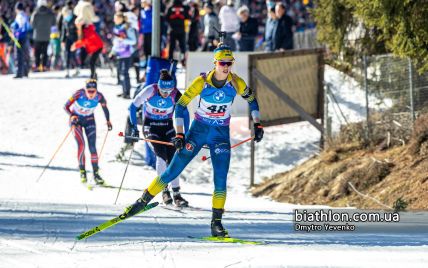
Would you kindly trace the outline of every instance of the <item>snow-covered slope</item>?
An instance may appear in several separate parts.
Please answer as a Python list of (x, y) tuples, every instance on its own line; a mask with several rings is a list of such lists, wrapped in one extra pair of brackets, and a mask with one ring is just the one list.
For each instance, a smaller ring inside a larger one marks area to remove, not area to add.
[[(244, 145), (233, 151), (229, 180), (229, 189), (224, 223), (234, 237), (269, 242), (259, 246), (202, 242), (187, 236), (209, 236), (209, 230), (212, 184), (210, 163), (195, 159), (183, 174), (182, 188), (184, 195), (196, 209), (178, 210), (161, 206), (83, 241), (75, 242), (74, 236), (120, 213), (124, 207), (136, 199), (155, 176), (155, 172), (144, 164), (142, 157), (142, 144), (137, 145), (117, 204), (113, 206), (126, 164), (114, 160), (123, 144), (117, 133), (123, 129), (129, 102), (114, 96), (121, 91), (108, 71), (100, 70), (99, 90), (106, 96), (111, 113), (114, 130), (108, 135), (106, 145), (100, 161), (101, 171), (108, 184), (117, 188), (95, 188), (92, 192), (80, 184), (76, 156), (76, 146), (73, 136), (69, 137), (39, 182), (37, 178), (68, 130), (68, 119), (62, 106), (75, 90), (83, 86), (85, 78), (63, 79), (64, 73), (58, 72), (31, 74), (31, 79), (13, 80), (11, 76), (0, 76), (1, 105), (2, 111), (0, 121), (0, 267), (237, 267), (425, 267), (428, 262), (427, 236), (421, 231), (424, 223), (408, 225), (422, 228), (405, 229), (393, 234), (371, 233), (331, 233), (315, 234), (297, 233), (292, 230), (292, 209), (300, 206), (273, 202), (269, 200), (252, 198), (246, 191), (249, 181), (249, 144)], [(266, 129), (266, 137), (257, 147), (257, 179), (288, 169), (316, 152), (319, 134), (305, 122), (288, 126)], [(232, 144), (249, 136), (245, 118), (236, 118), (232, 125)], [(98, 148), (106, 134), (106, 127), (101, 108), (96, 111)]]

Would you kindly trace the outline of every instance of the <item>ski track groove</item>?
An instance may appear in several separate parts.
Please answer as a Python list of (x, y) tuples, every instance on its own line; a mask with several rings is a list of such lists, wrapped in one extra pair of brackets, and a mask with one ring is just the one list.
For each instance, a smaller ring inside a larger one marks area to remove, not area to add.
[[(37, 120), (23, 121), (12, 124), (16, 117), (0, 117), (2, 125), (11, 125), (11, 131), (22, 133), (22, 142), (15, 145), (16, 137), (1, 136), (2, 150), (25, 153), (29, 150), (37, 150), (38, 158), (21, 157), (16, 158), (22, 165), (0, 165), (0, 195), (4, 196), (0, 204), (1, 209), (12, 207), (13, 210), (0, 211), (1, 215), (12, 218), (21, 225), (22, 217), (26, 217), (25, 228), (9, 221), (4, 232), (0, 232), (0, 260), (0, 267), (52, 267), (54, 263), (59, 267), (90, 267), (135, 266), (134, 260), (141, 261), (138, 266), (152, 267), (197, 266), (213, 267), (206, 260), (218, 260), (218, 266), (227, 267), (267, 266), (288, 267), (290, 261), (298, 261), (298, 267), (347, 267), (350, 261), (339, 255), (350, 256), (354, 253), (363, 260), (365, 252), (374, 249), (380, 251), (380, 256), (375, 256), (366, 262), (372, 267), (379, 263), (373, 258), (385, 258), (390, 266), (378, 265), (382, 267), (404, 267), (416, 265), (423, 268), (426, 245), (413, 247), (421, 250), (416, 253), (401, 253), (404, 259), (394, 264), (396, 251), (377, 243), (360, 246), (332, 243), (325, 246), (314, 241), (299, 240), (300, 235), (273, 236), (267, 241), (270, 246), (258, 246), (256, 251), (250, 245), (220, 244), (213, 242), (196, 242), (181, 234), (191, 233), (196, 236), (209, 230), (205, 225), (210, 218), (208, 207), (196, 212), (191, 208), (169, 212), (162, 210), (144, 219), (135, 230), (127, 230), (122, 240), (117, 241), (114, 236), (93, 240), (77, 241), (65, 230), (69, 227), (78, 232), (82, 225), (88, 225), (103, 215), (110, 215), (109, 210), (117, 211), (117, 207), (105, 205), (115, 196), (119, 182), (113, 180), (111, 184), (117, 187), (113, 189), (98, 187), (91, 192), (77, 180), (68, 180), (76, 177), (75, 158), (75, 144), (71, 135), (53, 164), (52, 168), (60, 162), (65, 163), (57, 169), (49, 169), (37, 185), (33, 175), (43, 168), (58, 140), (68, 126), (67, 120), (62, 108), (63, 102), (77, 85), (81, 86), (84, 77), (88, 77), (87, 72), (78, 79), (62, 80), (63, 72), (32, 74), (43, 79), (14, 81), (10, 76), (1, 76), (0, 84), (4, 85), (4, 98), (0, 106), (21, 118), (30, 118), (19, 102), (31, 100), (41, 108), (31, 112)], [(244, 228), (248, 225), (271, 224), (273, 228), (291, 220), (291, 216), (286, 214), (294, 207), (260, 199), (259, 203), (247, 191), (249, 178), (245, 162), (249, 157), (249, 143), (235, 151), (229, 176), (239, 178), (229, 190), (232, 194), (238, 194), (236, 199), (238, 204), (229, 222), (237, 226), (236, 232), (245, 236)], [(263, 146), (257, 148), (264, 172), (258, 164), (256, 183), (263, 177), (288, 170), (297, 163), (315, 153), (319, 136), (309, 133), (314, 131), (306, 122), (273, 128), (267, 132), (291, 138), (281, 139), (287, 149), (276, 150), (274, 135), (266, 135)], [(209, 151), (204, 150), (180, 176), (193, 195), (195, 204), (209, 200), (207, 188), (212, 186), (212, 170), (210, 161), (201, 162), (198, 158)], [(130, 189), (122, 188), (124, 201), (143, 183), (140, 178), (153, 177), (154, 171), (143, 164), (141, 156), (135, 153), (130, 164), (135, 166), (126, 182)], [(111, 172), (108, 176), (120, 178), (118, 167), (124, 166), (113, 158), (120, 144), (111, 135), (106, 145), (109, 149), (104, 158), (103, 168)], [(125, 122), (123, 114), (130, 103), (116, 99), (109, 104), (113, 121), (118, 126)], [(106, 78), (106, 71), (100, 68), (99, 75), (103, 77), (103, 91), (108, 99), (115, 98), (115, 91), (119, 90), (114, 78)], [(307, 259), (307, 250), (312, 251), (310, 242), (327, 253), (326, 259), (314, 264)], [(153, 230), (146, 241), (144, 237), (134, 240), (131, 235), (144, 229), (144, 223), (148, 223)], [(292, 149), (292, 162), (282, 165), (280, 155), (287, 152)], [(242, 131), (230, 141), (234, 143), (248, 136), (246, 124)], [(296, 255), (283, 259), (277, 249), (284, 249)], [(40, 230), (30, 238), (24, 232), (35, 226)], [(13, 164), (14, 159), (0, 154), (1, 162)], [(59, 218), (63, 221), (72, 221), (59, 226), (48, 218)], [(32, 216), (43, 218), (43, 223), (31, 221)], [(333, 265), (327, 258), (337, 256), (338, 262)], [(43, 253), (23, 250), (19, 246), (27, 247)], [(99, 106), (95, 115), (104, 119)], [(39, 133), (53, 126), (52, 131), (43, 135)], [(241, 248), (238, 254), (228, 254), (236, 248)], [(278, 234), (278, 229), (270, 229), (267, 233)], [(1, 239), (9, 240), (17, 245), (6, 244)], [(129, 253), (132, 259), (120, 258)], [(102, 139), (101, 131), (97, 137), (98, 141)], [(32, 89), (37, 81), (37, 91)], [(247, 205), (244, 201), (256, 201)], [(256, 234), (262, 228), (254, 228)], [(18, 101), (10, 96), (19, 96)], [(39, 98), (40, 94), (48, 97)], [(396, 242), (400, 237), (391, 240)], [(23, 180), (15, 180), (16, 176)], [(61, 74), (61, 79), (55, 77)]]
[(12, 247), (26, 251), (37, 254), (42, 255), (43, 253), (43, 252), (33, 249), (27, 246), (21, 245), (14, 242), (12, 242), (12, 240), (7, 241), (4, 239), (2, 239), (2, 243), (3, 243)]
[(238, 264), (242, 263), (242, 261), (237, 261), (239, 262), (236, 262), (229, 264), (225, 266), (224, 267), (224, 268), (231, 267)]
[[(163, 264), (164, 267), (167, 262), (167, 258), (171, 259), (174, 262), (172, 255), (167, 251), (165, 251), (170, 245), (170, 241), (167, 240), (164, 247), (158, 252), (162, 258), (164, 263)], [(157, 216), (155, 214), (154, 216), (154, 220), (158, 226), (158, 233), (162, 235), (163, 235), (161, 231), (161, 225), (159, 221)]]
[(26, 268), (31, 267), (39, 267), (37, 266), (29, 266), (31, 265), (27, 263), (23, 264), (22, 260), (21, 262), (15, 260), (10, 257), (8, 257), (2, 256), (2, 262), (5, 261), (10, 263), (11, 264), (13, 265), (9, 266), (6, 267), (22, 267)]
[[(85, 211), (83, 213), (79, 213), (78, 211), (75, 212), (75, 216), (77, 219), (79, 215), (80, 217), (80, 214), (82, 214), (82, 218), (87, 218), (84, 216), (87, 216), (89, 212), (89, 209), (87, 203), (84, 204), (85, 207)], [(76, 246), (79, 241), (75, 239), (74, 240), (72, 247), (69, 249), (69, 253), (72, 253)], [(87, 229), (83, 228), (82, 227), (82, 231), (80, 233), (84, 232)], [(86, 245), (86, 240), (84, 242)]]
[(147, 241), (142, 240), (144, 241), (133, 241), (118, 243), (114, 243), (99, 245), (93, 245), (87, 246), (84, 248), (105, 248), (115, 246), (125, 246), (132, 245), (143, 244)]

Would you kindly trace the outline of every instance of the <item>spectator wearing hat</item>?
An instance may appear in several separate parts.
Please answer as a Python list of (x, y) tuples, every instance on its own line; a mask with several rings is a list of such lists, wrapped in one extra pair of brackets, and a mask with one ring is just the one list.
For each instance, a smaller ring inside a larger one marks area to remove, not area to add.
[(14, 37), (19, 43), (20, 47), (15, 46), (17, 62), (17, 72), (15, 78), (21, 78), (28, 75), (29, 68), (27, 45), (27, 34), (30, 28), (28, 16), (24, 13), (24, 5), (19, 1), (15, 6), (16, 16), (11, 26), (13, 33)]
[(141, 3), (141, 9), (142, 7), (140, 14), (141, 14), (140, 23), (140, 32), (143, 36), (143, 49), (146, 60), (147, 62), (150, 55), (151, 57), (151, 51), (152, 29), (152, 5), (151, 0), (142, 0)]
[(50, 38), (51, 27), (56, 24), (56, 19), (54, 14), (51, 9), (47, 7), (47, 0), (38, 0), (36, 9), (33, 13), (31, 17), (31, 25), (33, 29), (33, 36), (35, 52), (35, 70), (42, 71), (46, 71), (48, 58), (47, 52)]
[[(134, 31), (134, 35), (138, 38), (139, 28), (139, 18), (138, 20), (139, 7), (135, 6), (131, 7), (127, 6), (124, 2), (116, 1), (115, 4), (115, 9), (116, 13), (122, 13), (125, 17), (126, 22), (130, 30)], [(139, 64), (139, 59), (138, 40), (134, 45), (133, 51), (134, 51), (131, 57), (131, 65), (133, 66), (136, 73), (136, 83), (138, 84), (140, 79)], [(118, 84), (120, 84), (120, 68), (117, 68), (118, 72)]]
[[(73, 10), (74, 6), (72, 0), (69, 0), (63, 8), (61, 12), (61, 37), (62, 45), (65, 50), (65, 60), (66, 74), (66, 78), (70, 77), (69, 71), (72, 66), (77, 67), (77, 64), (74, 51), (71, 51), (71, 47), (73, 43), (77, 41), (78, 38), (77, 33), (77, 28), (75, 24), (76, 15), (73, 14)], [(77, 70), (75, 75), (79, 74)]]
[(232, 51), (236, 51), (236, 45), (235, 40), (232, 36), (237, 32), (239, 32), (240, 25), (240, 21), (235, 9), (233, 0), (227, 0), (227, 4), (222, 7), (221, 8), (219, 14), (219, 19), (221, 26), (221, 31), (226, 32), (226, 36), (224, 42), (224, 44), (229, 46), (230, 47)]
[(132, 60), (132, 56), (137, 42), (137, 38), (135, 32), (132, 28), (126, 21), (126, 16), (121, 12), (117, 12), (114, 17), (115, 26), (113, 31), (114, 31), (113, 47), (112, 48), (111, 54), (114, 54), (118, 60), (118, 67), (122, 76), (121, 80), (122, 84), (122, 93), (117, 96), (122, 97), (126, 99), (130, 99), (130, 91), (131, 87), (129, 73), (129, 69), (131, 65)]
[(216, 30), (214, 30), (220, 28), (218, 16), (217, 15), (214, 11), (214, 7), (212, 3), (211, 2), (207, 2), (204, 6), (205, 13), (204, 18), (204, 44), (202, 50), (205, 51), (213, 51), (217, 47), (216, 40), (218, 38), (218, 34)]
[(239, 40), (239, 51), (254, 51), (255, 44), (255, 40), (257, 36), (258, 32), (258, 21), (254, 18), (250, 17), (250, 12), (247, 6), (244, 5), (238, 9), (237, 13), (240, 18), (240, 29), (238, 34)]

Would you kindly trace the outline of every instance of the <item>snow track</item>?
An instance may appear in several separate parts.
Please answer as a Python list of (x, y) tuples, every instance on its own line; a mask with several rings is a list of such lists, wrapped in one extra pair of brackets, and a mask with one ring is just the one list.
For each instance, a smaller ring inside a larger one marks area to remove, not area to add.
[[(68, 129), (68, 119), (62, 108), (67, 98), (82, 85), (85, 78), (64, 80), (62, 72), (31, 74), (31, 79), (13, 80), (11, 76), (0, 76), (2, 96), (0, 106), (4, 111), (0, 117), (0, 230), (0, 267), (204, 267), (428, 267), (428, 213), (404, 213), (402, 223), (394, 226), (378, 224), (360, 232), (342, 233), (303, 233), (293, 231), (292, 210), (302, 206), (277, 203), (263, 198), (253, 199), (246, 191), (249, 180), (248, 166), (249, 146), (243, 145), (233, 152), (224, 224), (233, 237), (257, 241), (266, 241), (265, 245), (220, 244), (191, 239), (187, 236), (202, 237), (210, 234), (212, 180), (210, 163), (196, 159), (183, 174), (186, 179), (182, 184), (183, 196), (190, 202), (191, 208), (181, 209), (161, 206), (132, 218), (83, 241), (75, 241), (76, 235), (120, 214), (124, 207), (135, 200), (155, 176), (155, 172), (142, 164), (141, 155), (134, 154), (117, 205), (113, 205), (125, 166), (115, 158), (123, 144), (115, 134), (123, 129), (129, 102), (114, 96), (121, 91), (107, 70), (100, 70), (100, 90), (106, 96), (110, 110), (114, 129), (107, 141), (100, 165), (102, 174), (110, 188), (97, 187), (91, 192), (81, 186), (76, 166), (76, 146), (73, 137), (69, 138), (39, 182), (35, 181)], [(259, 178), (286, 170), (315, 153), (319, 135), (306, 122), (267, 130), (265, 139), (259, 145)], [(248, 137), (245, 128), (246, 118), (233, 121), (233, 143)], [(99, 108), (96, 112), (98, 145), (102, 142), (106, 129), (102, 112)], [(288, 145), (281, 149), (275, 146), (277, 141)], [(138, 144), (135, 149), (141, 152), (142, 144)]]

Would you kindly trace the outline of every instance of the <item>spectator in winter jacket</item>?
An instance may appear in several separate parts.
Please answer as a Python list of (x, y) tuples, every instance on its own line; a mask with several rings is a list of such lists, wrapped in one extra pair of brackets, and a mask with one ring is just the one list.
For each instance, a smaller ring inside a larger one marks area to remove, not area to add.
[(12, 31), (14, 36), (19, 43), (20, 47), (15, 46), (16, 53), (17, 57), (17, 72), (15, 78), (21, 78), (28, 75), (29, 67), (29, 60), (27, 56), (28, 55), (27, 46), (27, 34), (30, 28), (28, 16), (24, 13), (24, 5), (19, 1), (15, 6), (16, 16), (14, 21), (11, 26)]
[(275, 30), (274, 43), (274, 51), (282, 51), (286, 50), (293, 49), (293, 30), (292, 32), (293, 23), (292, 18), (286, 14), (285, 4), (281, 3), (277, 3), (275, 8), (275, 12), (278, 19), (277, 25)]
[(236, 45), (235, 40), (233, 37), (234, 34), (239, 31), (240, 25), (239, 17), (238, 16), (234, 7), (234, 3), (233, 0), (227, 0), (227, 5), (223, 6), (220, 10), (219, 15), (219, 19), (221, 26), (221, 31), (222, 31), (226, 32), (226, 36), (224, 41), (225, 45), (229, 46), (233, 52), (236, 50)]
[(134, 46), (134, 51), (132, 55), (132, 65), (134, 68), (136, 75), (136, 84), (140, 83), (140, 55), (138, 42), (139, 30), (139, 21), (138, 17), (140, 13), (140, 7), (138, 6), (135, 6), (131, 7), (129, 12), (125, 14), (127, 21), (132, 28), (135, 34), (137, 40)]
[[(5, 27), (0, 22), (0, 66), (1, 72), (2, 74), (6, 74), (12, 70), (9, 70), (9, 63), (8, 63), (10, 56), (10, 49), (8, 44), (10, 43), (10, 38), (7, 32)], [(3, 20), (6, 24), (7, 20), (6, 14), (1, 14), (3, 11), (2, 7), (0, 6), (0, 20)]]
[[(83, 48), (86, 53), (90, 55), (90, 61), (89, 59), (91, 73), (90, 77), (93, 79), (97, 79), (96, 70), (96, 62), (101, 52), (103, 47), (103, 43), (101, 37), (97, 34), (94, 22), (99, 18), (95, 15), (94, 8), (89, 0), (80, 0), (72, 12), (76, 15), (75, 24), (77, 28), (78, 40), (72, 45), (71, 50), (73, 51), (79, 48)], [(83, 65), (84, 58), (83, 56), (81, 59)], [(81, 55), (85, 55), (83, 53), (82, 49), (81, 51)]]
[(237, 13), (240, 18), (241, 22), (240, 23), (240, 28), (238, 36), (239, 36), (239, 50), (242, 51), (254, 51), (255, 41), (256, 38), (258, 33), (258, 23), (256, 19), (251, 17), (250, 16), (250, 12), (247, 6), (246, 7), (245, 5), (240, 8), (239, 8)]
[(181, 52), (180, 59), (183, 65), (185, 64), (184, 58), (186, 51), (186, 41), (185, 24), (185, 20), (190, 18), (189, 14), (189, 10), (188, 6), (183, 5), (182, 0), (174, 0), (173, 4), (168, 10), (166, 15), (167, 21), (169, 25), (171, 30), (170, 35), (169, 59), (173, 59), (173, 55), (175, 50), (177, 40), (179, 42), (180, 52)]
[[(62, 9), (61, 14), (62, 15), (61, 22), (62, 27), (61, 28), (61, 39), (62, 45), (65, 50), (65, 58), (66, 74), (66, 78), (70, 77), (69, 70), (72, 65), (77, 67), (77, 64), (74, 51), (71, 51), (71, 47), (73, 43), (77, 41), (78, 38), (77, 33), (77, 28), (75, 24), (76, 15), (73, 14), (73, 1), (69, 0), (64, 8)], [(78, 73), (76, 71), (76, 76)]]
[(264, 50), (268, 52), (273, 52), (274, 50), (274, 44), (275, 32), (277, 25), (277, 19), (275, 13), (275, 7), (272, 7), (269, 11), (267, 21), (266, 19), (265, 32), (264, 38), (265, 44), (265, 48)]
[(143, 50), (147, 61), (149, 56), (151, 55), (151, 51), (152, 29), (152, 9), (151, 0), (142, 0), (141, 3), (142, 11), (141, 9), (140, 28), (140, 33), (143, 34)]
[(113, 30), (114, 34), (112, 53), (114, 53), (119, 62), (118, 67), (122, 76), (121, 80), (123, 92), (117, 96), (127, 99), (130, 99), (130, 91), (131, 87), (130, 83), (129, 70), (131, 63), (132, 55), (135, 49), (135, 45), (137, 42), (137, 37), (133, 28), (126, 22), (125, 15), (121, 12), (115, 14), (114, 18), (115, 26)]
[(114, 5), (115, 7), (115, 13), (121, 12), (125, 15), (126, 19), (127, 22), (129, 26), (137, 30), (138, 32), (138, 16), (133, 13), (131, 8), (127, 6), (124, 2), (120, 1), (116, 1)]
[(205, 51), (212, 51), (216, 48), (218, 43), (217, 44), (218, 33), (215, 29), (219, 29), (219, 21), (218, 17), (214, 11), (214, 7), (212, 3), (211, 2), (207, 2), (204, 6), (205, 11), (204, 20), (204, 44), (202, 50)]
[(196, 1), (192, 1), (190, 4), (190, 24), (188, 38), (189, 51), (196, 51), (200, 45), (199, 34), (199, 32), (201, 20), (199, 13), (199, 5)]
[(31, 25), (33, 29), (33, 36), (35, 52), (35, 62), (36, 70), (43, 71), (47, 70), (47, 62), (48, 58), (47, 53), (48, 46), (50, 39), (50, 35), (51, 27), (56, 24), (56, 19), (54, 13), (47, 6), (47, 0), (38, 0), (36, 9), (32, 15), (31, 20)]

